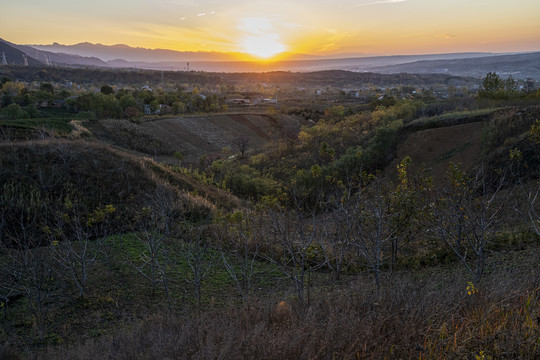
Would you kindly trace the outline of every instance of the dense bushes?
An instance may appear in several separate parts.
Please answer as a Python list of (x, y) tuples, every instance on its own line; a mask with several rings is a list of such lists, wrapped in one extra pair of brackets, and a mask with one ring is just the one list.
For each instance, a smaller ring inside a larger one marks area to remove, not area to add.
[[(383, 168), (393, 157), (398, 131), (405, 120), (410, 120), (417, 109), (423, 103), (416, 101), (401, 101), (390, 107), (380, 107), (372, 112), (368, 111), (346, 116), (341, 106), (335, 106), (327, 110), (324, 117), (312, 126), (305, 126), (300, 130), (296, 142), (288, 141), (269, 151), (244, 159), (220, 160), (211, 167), (217, 184), (226, 178), (221, 172), (226, 171), (229, 175), (226, 186), (237, 195), (254, 199), (258, 197), (254, 191), (261, 190), (261, 196), (274, 195), (282, 197), (282, 193), (288, 194), (289, 202), (293, 202), (292, 196), (299, 196), (312, 205), (316, 203), (320, 193), (330, 194), (343, 191), (343, 186), (352, 186), (353, 180), (358, 182), (363, 172), (374, 172)], [(249, 163), (249, 167), (237, 163)], [(235, 166), (234, 172), (227, 171)]]
[(257, 200), (265, 196), (279, 194), (281, 191), (281, 186), (278, 182), (271, 178), (263, 175), (257, 170), (246, 164), (237, 166), (227, 161), (219, 160), (214, 162), (208, 170), (212, 175), (215, 183), (225, 187), (238, 196), (248, 199)]
[(491, 152), (506, 142), (514, 140), (515, 141), (517, 136), (521, 135), (529, 131), (537, 119), (540, 119), (540, 106), (530, 106), (532, 107), (520, 108), (512, 108), (498, 111), (487, 124), (484, 130), (482, 140), (485, 154)]

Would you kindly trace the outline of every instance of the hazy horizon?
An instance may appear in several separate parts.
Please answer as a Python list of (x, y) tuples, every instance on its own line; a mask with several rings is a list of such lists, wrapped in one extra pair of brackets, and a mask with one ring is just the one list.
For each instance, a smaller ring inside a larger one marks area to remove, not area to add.
[[(82, 52), (75, 50), (69, 50), (85, 45), (91, 48), (102, 47), (112, 50), (117, 48), (120, 52), (122, 49), (133, 50), (170, 51), (198, 54), (196, 53), (211, 53), (230, 57), (224, 60), (238, 60), (255, 61), (260, 60), (256, 56), (252, 56), (248, 53), (236, 52), (226, 52), (206, 50), (189, 51), (164, 48), (155, 48), (137, 47), (122, 43), (112, 44), (93, 43), (86, 41), (69, 44), (62, 44), (57, 42), (46, 44), (34, 44), (30, 43), (22, 44), (16, 44), (34, 47), (37, 49), (56, 52), (58, 50), (67, 50), (67, 53), (79, 54)], [(491, 55), (515, 54), (533, 52), (540, 52), (540, 50), (529, 50), (527, 51), (503, 52), (485, 52), (477, 51), (426, 53), (419, 53), (415, 54), (409, 53), (370, 54), (366, 53), (339, 53), (322, 55), (318, 54), (284, 52), (275, 57), (279, 60), (295, 61), (296, 60), (335, 60), (352, 58), (363, 58), (425, 56), (452, 55), (460, 55), (473, 54), (490, 56)], [(105, 61), (117, 59), (115, 57), (101, 59)]]
[(280, 54), (295, 54), (320, 57), (412, 55), (477, 52), (506, 53), (540, 51), (540, 23), (536, 20), (540, 10), (540, 2), (535, 0), (497, 1), (474, 1), (457, 0), (452, 2), (421, 0), (346, 0), (337, 2), (320, 0), (290, 2), (282, 0), (266, 1), (260, 0), (250, 1), (238, 0), (225, 3), (214, 0), (156, 0), (152, 1), (98, 0), (91, 3), (75, 3), (65, 0), (47, 2), (30, 0), (23, 2), (14, 2), (2, 5), (5, 16), (0, 26), (1, 37), (18, 44), (76, 44), (86, 42), (111, 46), (119, 44), (150, 49), (166, 49), (178, 51), (251, 54), (245, 58), (278, 59)]

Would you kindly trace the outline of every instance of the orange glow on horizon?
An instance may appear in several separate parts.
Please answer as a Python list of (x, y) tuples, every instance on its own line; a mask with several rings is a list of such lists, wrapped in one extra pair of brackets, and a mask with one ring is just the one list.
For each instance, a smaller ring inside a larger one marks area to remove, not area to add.
[(263, 60), (271, 58), (285, 51), (286, 47), (281, 41), (279, 36), (274, 27), (272, 20), (264, 17), (247, 17), (241, 19), (237, 28), (241, 33), (238, 44), (245, 52)]
[(70, 7), (38, 0), (27, 0), (23, 2), (7, 2), (2, 9), (8, 15), (0, 23), (0, 33), (3, 39), (16, 44), (75, 44), (83, 42), (98, 43), (110, 45), (119, 44), (152, 49), (167, 49), (186, 52), (210, 52), (223, 54), (222, 58), (256, 61), (271, 61), (299, 58), (298, 54), (335, 57), (354, 54), (369, 56), (466, 52), (501, 52), (540, 51), (540, 23), (537, 18), (540, 11), (540, 2), (536, 0), (492, 0), (487, 7), (483, 2), (464, 0), (445, 2), (429, 0), (363, 0), (332, 2), (320, 0), (237, 1), (221, 2), (212, 1), (156, 0), (133, 3), (129, 0), (96, 0), (92, 2), (72, 2)]
[(246, 52), (252, 55), (254, 55), (262, 59), (268, 59), (276, 55), (281, 53), (285, 50), (285, 46), (279, 42), (275, 36), (269, 35), (254, 36), (250, 36), (246, 37), (242, 40), (242, 45)]

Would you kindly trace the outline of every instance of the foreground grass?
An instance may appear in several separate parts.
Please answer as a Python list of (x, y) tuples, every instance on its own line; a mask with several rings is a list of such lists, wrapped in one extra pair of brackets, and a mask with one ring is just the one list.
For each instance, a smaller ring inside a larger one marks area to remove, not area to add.
[[(388, 274), (378, 295), (368, 274), (361, 274), (348, 277), (340, 283), (320, 281), (314, 286), (308, 303), (300, 305), (290, 291), (280, 291), (276, 282), (268, 282), (254, 297), (250, 306), (242, 305), (238, 298), (230, 295), (234, 291), (230, 283), (218, 273), (209, 281), (204, 304), (189, 311), (167, 310), (162, 297), (149, 295), (147, 286), (126, 266), (124, 276), (103, 276), (99, 291), (104, 291), (108, 283), (112, 290), (122, 284), (132, 292), (93, 294), (86, 299), (64, 303), (64, 316), (56, 319), (62, 322), (55, 328), (65, 327), (78, 335), (67, 339), (67, 343), (49, 341), (49, 346), (21, 352), (4, 344), (0, 349), (0, 358), (73, 359), (254, 359), (476, 359), (537, 359), (540, 355), (540, 255), (535, 246), (525, 250), (500, 253), (491, 259), (486, 276), (480, 286), (471, 290), (467, 276), (457, 264)], [(135, 257), (143, 249), (123, 243)]]
[(261, 301), (248, 308), (236, 306), (223, 309), (212, 309), (190, 317), (167, 316), (163, 314), (155, 314), (111, 335), (93, 339), (69, 348), (51, 349), (41, 356), (50, 359), (165, 359), (221, 358), (228, 359), (385, 359), (404, 358), (437, 359), (534, 359), (540, 356), (540, 331), (537, 317), (540, 310), (540, 274), (522, 269), (502, 270), (493, 274), (477, 292), (468, 296), (465, 278), (457, 271), (443, 271), (420, 275), (403, 274), (388, 282), (380, 294), (375, 294), (365, 282), (359, 281), (345, 287), (335, 288), (327, 293), (320, 293), (310, 305), (302, 306), (294, 302)]
[[(167, 267), (167, 282), (169, 294), (165, 292), (163, 277), (158, 277), (153, 287), (150, 278), (151, 269), (148, 260), (150, 256), (144, 237), (130, 234), (109, 237), (98, 249), (96, 242), (90, 242), (87, 250), (89, 254), (99, 251), (96, 261), (91, 267), (85, 297), (79, 297), (68, 271), (58, 264), (51, 263), (54, 274), (54, 284), (49, 284), (50, 290), (47, 301), (47, 317), (44, 337), (37, 337), (37, 325), (27, 298), (23, 296), (14, 297), (7, 305), (0, 301), (0, 359), (6, 358), (7, 348), (23, 357), (44, 347), (76, 342), (82, 339), (92, 339), (111, 334), (128, 326), (138, 319), (146, 318), (152, 314), (175, 314), (184, 316), (209, 308), (222, 308), (228, 304), (241, 304), (242, 300), (222, 263), (222, 254), (214, 249), (202, 249), (201, 267), (207, 274), (201, 282), (201, 298), (197, 299), (195, 285), (185, 280), (193, 278), (192, 270), (182, 252), (183, 241), (176, 239), (171, 243), (161, 245), (171, 254), (171, 258), (163, 258), (164, 251), (159, 253), (159, 263)], [(274, 267), (264, 262), (255, 262), (253, 276), (253, 285), (257, 293), (280, 289), (280, 278)], [(4, 290), (10, 282), (6, 274), (0, 274), (0, 290)], [(5, 253), (0, 252), (0, 265), (8, 264), (10, 260)], [(225, 255), (230, 264), (235, 264), (235, 258)]]

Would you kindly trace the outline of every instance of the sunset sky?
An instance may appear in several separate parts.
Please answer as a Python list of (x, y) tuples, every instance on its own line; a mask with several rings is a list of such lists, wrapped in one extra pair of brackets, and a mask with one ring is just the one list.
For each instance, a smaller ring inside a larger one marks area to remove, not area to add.
[(254, 0), (101, 0), (85, 1), (63, 0), (23, 0), (13, 1), (1, 0), (0, 38), (19, 44), (73, 44), (81, 42), (101, 43), (106, 45), (121, 44), (149, 48), (160, 48), (187, 51), (246, 52), (265, 58), (281, 52), (323, 55), (357, 54), (374, 55), (417, 54), (478, 51), (499, 52), (540, 51), (540, 0), (354, 0), (274, 0), (270, 1)]

